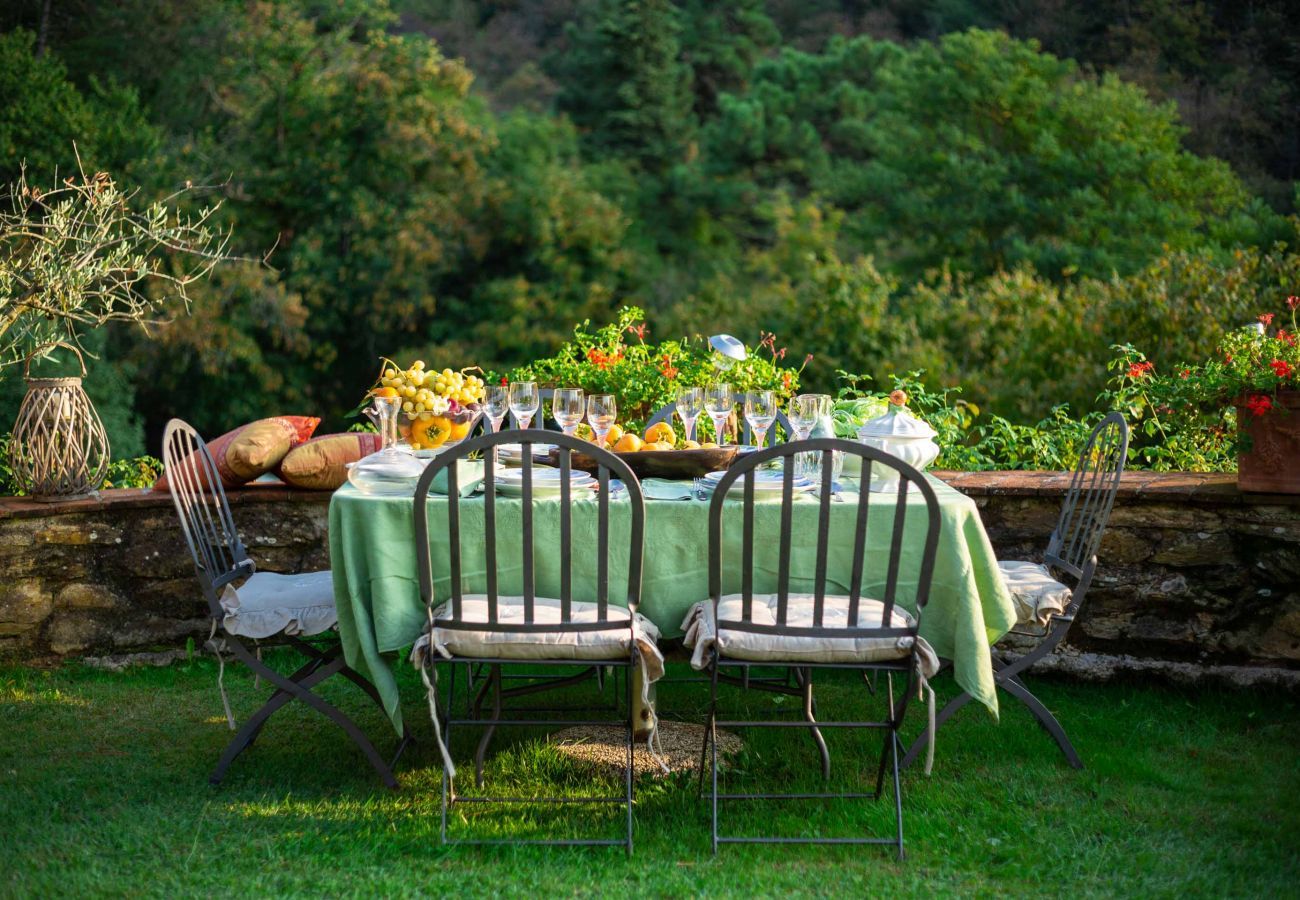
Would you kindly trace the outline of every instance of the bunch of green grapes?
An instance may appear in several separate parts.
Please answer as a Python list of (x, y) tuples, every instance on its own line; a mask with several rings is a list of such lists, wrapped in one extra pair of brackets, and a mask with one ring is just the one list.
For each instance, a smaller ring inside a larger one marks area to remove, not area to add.
[(392, 366), (385, 369), (380, 380), (382, 387), (393, 389), (402, 403), (402, 412), (425, 419), (444, 414), (450, 410), (453, 402), (462, 408), (482, 401), (485, 393), (484, 382), (479, 376), (444, 368), (441, 372), (426, 370), (423, 360), (417, 360), (408, 369), (402, 370)]

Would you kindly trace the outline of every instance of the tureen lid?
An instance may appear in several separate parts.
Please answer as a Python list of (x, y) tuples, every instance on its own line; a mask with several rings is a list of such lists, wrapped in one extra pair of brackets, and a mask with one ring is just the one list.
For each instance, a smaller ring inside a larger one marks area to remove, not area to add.
[(937, 432), (929, 424), (912, 414), (903, 403), (895, 403), (891, 394), (891, 405), (885, 414), (867, 421), (858, 431), (859, 438), (878, 437), (890, 437), (906, 439), (925, 439), (937, 437)]
[(411, 454), (389, 449), (370, 454), (356, 463), (353, 469), (364, 473), (368, 476), (384, 480), (401, 480), (418, 478), (423, 472), (424, 464)]

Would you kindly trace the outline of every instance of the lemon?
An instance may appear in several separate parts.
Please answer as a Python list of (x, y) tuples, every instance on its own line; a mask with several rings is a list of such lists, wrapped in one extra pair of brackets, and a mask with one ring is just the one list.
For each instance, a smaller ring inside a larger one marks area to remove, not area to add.
[(625, 433), (613, 448), (614, 452), (636, 452), (642, 450), (642, 441), (635, 434)]
[(647, 431), (645, 437), (646, 442), (667, 442), (671, 444), (675, 442), (676, 438), (675, 434), (671, 426), (664, 422), (660, 422), (650, 427)]

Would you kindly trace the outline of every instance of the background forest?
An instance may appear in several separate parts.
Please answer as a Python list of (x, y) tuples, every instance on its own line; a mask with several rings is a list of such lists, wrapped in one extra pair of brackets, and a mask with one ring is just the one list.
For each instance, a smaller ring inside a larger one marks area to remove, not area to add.
[[(192, 308), (161, 329), (101, 328), (87, 343), (99, 355), (88, 382), (120, 457), (144, 453), (173, 413), (211, 435), (266, 413), (313, 413), (341, 426), (385, 355), (502, 371), (555, 351), (579, 321), (612, 322), (623, 305), (643, 307), (655, 338), (727, 330), (753, 344), (769, 330), (796, 360), (812, 352), (802, 384), (831, 390), (841, 369), (879, 378), (923, 368), (932, 388), (962, 384), (965, 397), (1014, 421), (1038, 421), (1060, 403), (1088, 411), (1106, 384), (1112, 344), (1140, 345), (1156, 364), (1205, 355), (1225, 330), (1278, 308), (1300, 282), (1300, 21), (1290, 0), (1095, 0), (842, 0), (390, 0), (11, 0), (0, 14), (0, 180), (53, 185), (82, 161), (155, 198), (188, 183), (214, 186), (194, 203), (219, 198), (239, 256), (192, 289)], [(0, 369), (0, 422), (10, 422), (23, 388), (19, 368)]]

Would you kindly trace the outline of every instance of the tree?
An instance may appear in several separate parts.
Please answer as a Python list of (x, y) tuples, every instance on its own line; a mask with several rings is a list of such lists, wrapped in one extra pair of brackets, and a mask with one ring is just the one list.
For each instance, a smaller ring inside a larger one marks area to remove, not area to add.
[[(104, 171), (88, 176), (84, 173), (47, 192), (30, 186), (24, 176), (10, 188), (7, 209), (0, 209), (0, 366), (15, 363), (29, 352), (55, 341), (78, 342), (85, 333), (118, 321), (147, 327), (156, 323), (160, 314), (187, 306), (189, 287), (206, 276), (225, 255), (228, 237), (212, 225), (218, 206), (209, 206), (193, 217), (177, 215), (166, 203), (155, 203), (142, 210), (132, 209), (133, 195), (122, 191)], [(165, 253), (182, 262), (179, 273), (168, 266)]]
[(56, 173), (76, 173), (79, 163), (74, 144), (88, 168), (131, 173), (130, 165), (156, 151), (160, 138), (158, 131), (146, 122), (133, 89), (93, 79), (84, 92), (68, 80), (66, 67), (53, 53), (35, 54), (35, 35), (21, 28), (0, 36), (0, 184), (16, 183), (24, 171), (41, 183), (55, 180)]
[(556, 108), (569, 115), (582, 133), (584, 150), (589, 159), (609, 155), (629, 160), (648, 173), (659, 174), (687, 157), (694, 133), (690, 68), (681, 58), (679, 13), (670, 0), (599, 0), (579, 24), (569, 26), (570, 50), (553, 64), (561, 88)]
[(1133, 271), (1168, 247), (1176, 249), (1268, 241), (1282, 222), (1256, 203), (1227, 165), (1183, 151), (1176, 108), (1151, 104), (1143, 92), (1111, 75), (1089, 78), (1074, 65), (1000, 33), (973, 30), (907, 48), (863, 38), (832, 42), (824, 55), (787, 52), (757, 68), (750, 93), (721, 101), (722, 116), (708, 131), (707, 147), (724, 165), (744, 164), (769, 185), (790, 183), (826, 196), (850, 214), (846, 230), (903, 274), (917, 274), (948, 261), (956, 268), (983, 274), (1027, 262), (1051, 277)]

